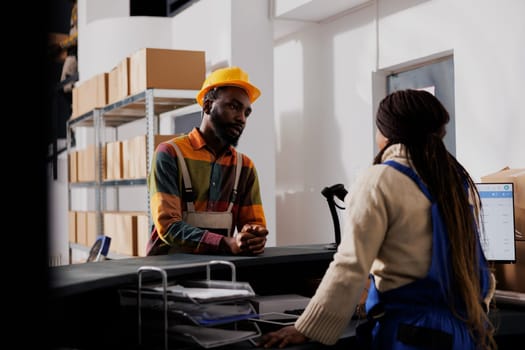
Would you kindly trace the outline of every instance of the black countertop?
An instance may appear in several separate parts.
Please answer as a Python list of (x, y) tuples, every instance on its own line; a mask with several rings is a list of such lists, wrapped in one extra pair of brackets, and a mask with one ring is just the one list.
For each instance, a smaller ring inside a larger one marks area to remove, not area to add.
[(204, 270), (202, 266), (187, 266), (193, 264), (198, 265), (213, 260), (222, 260), (234, 263), (238, 270), (252, 269), (287, 264), (315, 263), (319, 261), (330, 262), (335, 251), (324, 248), (324, 245), (304, 245), (302, 246), (267, 247), (262, 255), (254, 256), (204, 255), (188, 254), (177, 254), (103, 261), (51, 267), (49, 273), (49, 286), (52, 297), (59, 297), (85, 293), (99, 289), (118, 286), (136, 282), (138, 269), (143, 266), (155, 266), (165, 269), (170, 277), (194, 273)]
[[(49, 268), (50, 309), (52, 316), (50, 322), (55, 326), (50, 338), (61, 339), (54, 344), (62, 346), (71, 345), (82, 350), (99, 349), (97, 342), (93, 342), (91, 335), (96, 333), (110, 345), (118, 347), (124, 343), (129, 345), (129, 331), (121, 326), (122, 319), (119, 308), (118, 289), (127, 286), (136, 286), (139, 268), (145, 266), (154, 266), (164, 269), (170, 279), (193, 277), (200, 274), (204, 277), (206, 270), (204, 266), (212, 260), (232, 262), (236, 269), (236, 280), (249, 283), (258, 295), (295, 293), (306, 296), (312, 296), (333, 257), (334, 250), (325, 249), (325, 245), (302, 245), (302, 246), (268, 247), (263, 254), (256, 256), (241, 256), (178, 254), (104, 261), (52, 267)], [(525, 310), (521, 306), (500, 304), (498, 308), (490, 317), (498, 324), (498, 344), (501, 350), (512, 349), (516, 340), (525, 340)], [(354, 347), (355, 338), (348, 334), (332, 348), (315, 343), (304, 344), (290, 349), (327, 349)], [(223, 264), (211, 268), (211, 279), (227, 279), (231, 277), (231, 269)], [(232, 349), (250, 349), (254, 346), (244, 342), (228, 347)]]
[[(103, 261), (52, 267), (49, 268), (50, 312), (50, 323), (55, 325), (49, 335), (55, 346), (71, 346), (82, 350), (99, 349), (101, 340), (111, 348), (129, 347), (135, 344), (131, 339), (136, 335), (134, 324), (135, 315), (123, 315), (119, 300), (119, 289), (137, 286), (139, 268), (146, 266), (158, 267), (166, 271), (170, 282), (177, 279), (200, 278), (206, 277), (206, 266), (210, 261), (217, 260), (231, 262), (235, 267), (236, 280), (240, 282), (248, 282), (258, 295), (295, 293), (306, 296), (312, 296), (333, 257), (334, 250), (325, 249), (325, 245), (305, 245), (301, 246), (268, 247), (263, 254), (256, 256), (205, 255), (179, 254)], [(210, 265), (210, 279), (226, 280), (232, 278), (232, 269), (225, 264)], [(231, 345), (227, 348), (250, 349), (254, 346), (247, 342)], [(321, 344), (304, 344), (296, 349), (316, 349)], [(340, 342), (345, 345), (353, 341), (350, 337), (345, 337)], [(160, 279), (160, 274), (150, 277)]]

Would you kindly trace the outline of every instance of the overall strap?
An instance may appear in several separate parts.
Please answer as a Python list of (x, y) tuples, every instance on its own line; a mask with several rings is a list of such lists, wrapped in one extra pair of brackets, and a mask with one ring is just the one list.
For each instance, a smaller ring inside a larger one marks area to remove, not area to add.
[(174, 148), (176, 152), (179, 159), (179, 162), (183, 178), (184, 189), (184, 193), (183, 197), (187, 203), (187, 212), (194, 212), (194, 205), (193, 201), (194, 197), (190, 178), (188, 170), (186, 165), (185, 160), (179, 148), (174, 141), (168, 141)]
[[(194, 196), (192, 188), (191, 181), (187, 167), (184, 158), (180, 149), (176, 143), (172, 141), (168, 141), (174, 148), (180, 161), (179, 160), (180, 167), (182, 174), (184, 186), (184, 197), (187, 203), (187, 212), (193, 212), (195, 211), (193, 202)], [(238, 190), (238, 186), (240, 175), (242, 168), (242, 153), (237, 151), (237, 158), (236, 171), (234, 185), (230, 201), (227, 212), (230, 212), (237, 197)]]
[(230, 201), (229, 207), (228, 207), (227, 211), (230, 212), (237, 197), (238, 189), (238, 184), (242, 167), (242, 153), (238, 151), (237, 152), (237, 158), (236, 173), (234, 185), (231, 198)]
[(429, 200), (431, 202), (433, 202), (433, 199), (428, 190), (414, 170), (393, 160), (388, 160), (382, 163), (383, 164), (390, 165), (399, 171), (403, 173), (409, 177), (414, 181)]
[(448, 233), (437, 202), (432, 197), (427, 187), (413, 169), (397, 162), (389, 160), (382, 163), (392, 167), (409, 177), (415, 182), (423, 193), (431, 203), (432, 231), (432, 254), (430, 267), (426, 278), (432, 279), (438, 283), (440, 287), (442, 295), (446, 295), (449, 288), (452, 282), (452, 273), (449, 261), (450, 252), (449, 249), (450, 241), (449, 243)]
[[(429, 271), (429, 276), (434, 276), (441, 286), (441, 288), (445, 288), (452, 283), (452, 271), (448, 261), (450, 240), (440, 211), (437, 202), (434, 201), (427, 188), (413, 169), (398, 163), (392, 160), (388, 160), (383, 163), (391, 166), (413, 179), (432, 204), (431, 207), (433, 231), (433, 252), (431, 265)], [(481, 246), (481, 243), (478, 239), (477, 250), (477, 254), (479, 258), (479, 266), (481, 295), (485, 298), (490, 288), (490, 271), (486, 268), (487, 262)], [(468, 183), (465, 182), (464, 187), (465, 192), (469, 190)]]

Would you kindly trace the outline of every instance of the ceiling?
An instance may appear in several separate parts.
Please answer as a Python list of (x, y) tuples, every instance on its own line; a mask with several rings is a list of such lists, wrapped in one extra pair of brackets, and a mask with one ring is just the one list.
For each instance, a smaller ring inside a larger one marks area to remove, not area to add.
[(344, 14), (373, 2), (375, 0), (272, 0), (271, 5), (271, 12), (274, 22), (274, 41), (292, 33), (300, 30), (308, 25), (325, 22)]
[(346, 12), (372, 1), (373, 0), (273, 0), (273, 13), (274, 19), (291, 20), (314, 22), (321, 22), (330, 18)]

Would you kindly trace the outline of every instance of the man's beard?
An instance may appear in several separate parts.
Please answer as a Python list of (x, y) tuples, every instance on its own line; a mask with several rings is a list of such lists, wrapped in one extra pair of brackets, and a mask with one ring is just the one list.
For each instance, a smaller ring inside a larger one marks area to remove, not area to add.
[(216, 132), (217, 137), (223, 142), (234, 147), (238, 145), (239, 138), (242, 133), (236, 136), (231, 135), (228, 133), (228, 129), (229, 123), (225, 123), (220, 121), (220, 117), (216, 111), (212, 110), (210, 114), (210, 120)]

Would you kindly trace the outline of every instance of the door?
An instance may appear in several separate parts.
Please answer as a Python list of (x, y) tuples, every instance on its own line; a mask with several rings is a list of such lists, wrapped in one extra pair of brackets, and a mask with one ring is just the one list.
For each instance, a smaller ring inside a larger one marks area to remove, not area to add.
[(447, 149), (452, 155), (456, 156), (455, 127), (454, 76), (453, 56), (444, 58), (420, 65), (417, 67), (393, 73), (387, 76), (387, 94), (402, 89), (424, 89), (434, 94), (441, 102), (450, 114), (450, 120), (446, 128), (446, 134), (444, 138), (444, 142)]

